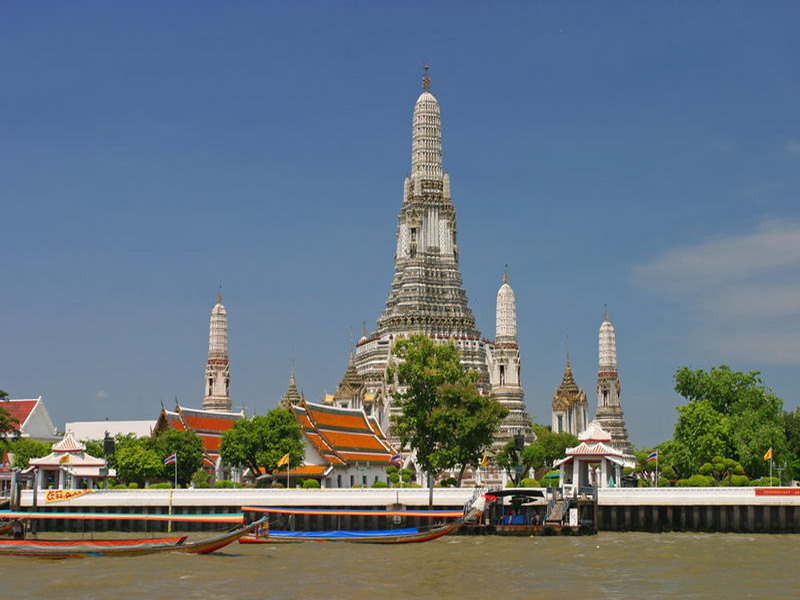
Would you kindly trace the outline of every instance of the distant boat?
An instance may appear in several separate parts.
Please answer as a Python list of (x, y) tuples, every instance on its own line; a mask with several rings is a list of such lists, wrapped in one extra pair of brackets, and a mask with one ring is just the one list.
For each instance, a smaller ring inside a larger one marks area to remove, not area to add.
[[(187, 536), (151, 538), (73, 540), (49, 540), (21, 539), (0, 540), (0, 556), (19, 556), (57, 559), (94, 556), (136, 556), (172, 552), (195, 554), (204, 554), (216, 551), (236, 541), (243, 536), (249, 534), (263, 523), (264, 518), (250, 524), (208, 539), (186, 543)], [(70, 518), (70, 513), (57, 513), (60, 518)], [(77, 518), (86, 520), (86, 514), (82, 513)], [(103, 513), (104, 517), (114, 517), (112, 513)], [(36, 513), (28, 513), (29, 518), (36, 518)], [(138, 515), (144, 520), (148, 520), (149, 515)]]
[(321, 514), (337, 516), (391, 516), (458, 517), (455, 521), (428, 527), (362, 531), (352, 530), (306, 531), (275, 530), (270, 528), (268, 520), (253, 531), (253, 533), (240, 537), (239, 544), (264, 544), (314, 542), (339, 542), (385, 544), (417, 543), (429, 541), (445, 536), (455, 531), (467, 521), (472, 519), (483, 509), (472, 508), (466, 515), (461, 511), (412, 511), (366, 510), (296, 509), (261, 507), (242, 507), (244, 512), (268, 512), (293, 515), (304, 514)]

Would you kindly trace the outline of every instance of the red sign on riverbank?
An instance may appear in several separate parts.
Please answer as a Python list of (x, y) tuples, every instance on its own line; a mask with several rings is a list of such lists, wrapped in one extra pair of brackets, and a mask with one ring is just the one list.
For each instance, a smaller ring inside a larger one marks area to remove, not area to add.
[(800, 496), (800, 488), (755, 488), (755, 496)]

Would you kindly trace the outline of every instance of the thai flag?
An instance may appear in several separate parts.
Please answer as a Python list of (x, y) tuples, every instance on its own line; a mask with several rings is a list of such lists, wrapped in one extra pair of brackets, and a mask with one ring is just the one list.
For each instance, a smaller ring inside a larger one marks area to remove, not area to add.
[(658, 460), (658, 452), (659, 451), (655, 450), (649, 454), (647, 458), (647, 462), (650, 462)]
[(390, 458), (389, 462), (392, 463), (398, 463), (402, 464), (402, 459), (400, 454), (395, 454)]
[(170, 455), (164, 459), (164, 465), (166, 466), (177, 462), (177, 453), (175, 452)]

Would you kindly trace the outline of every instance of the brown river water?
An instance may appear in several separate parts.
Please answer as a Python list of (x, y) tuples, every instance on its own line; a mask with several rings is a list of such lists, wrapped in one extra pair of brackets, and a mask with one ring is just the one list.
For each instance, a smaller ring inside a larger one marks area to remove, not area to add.
[(391, 546), (321, 543), (253, 546), (233, 545), (209, 556), (181, 555), (50, 560), (0, 557), (0, 600), (23, 598), (142, 599), (156, 598), (220, 600), (235, 598), (362, 599), (411, 598), (504, 599), (749, 598), (800, 598), (800, 536), (788, 535), (602, 533), (587, 537), (516, 538), (451, 536), (427, 543)]

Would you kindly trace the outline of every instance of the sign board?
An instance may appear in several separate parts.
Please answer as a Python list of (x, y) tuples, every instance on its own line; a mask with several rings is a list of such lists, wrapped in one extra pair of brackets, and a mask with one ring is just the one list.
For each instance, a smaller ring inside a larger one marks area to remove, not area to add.
[(574, 527), (578, 526), (578, 508), (569, 508), (569, 526)]
[(45, 500), (47, 503), (71, 500), (85, 494), (93, 492), (95, 490), (83, 489), (76, 490), (68, 489), (61, 489), (57, 490), (48, 490), (45, 495)]

